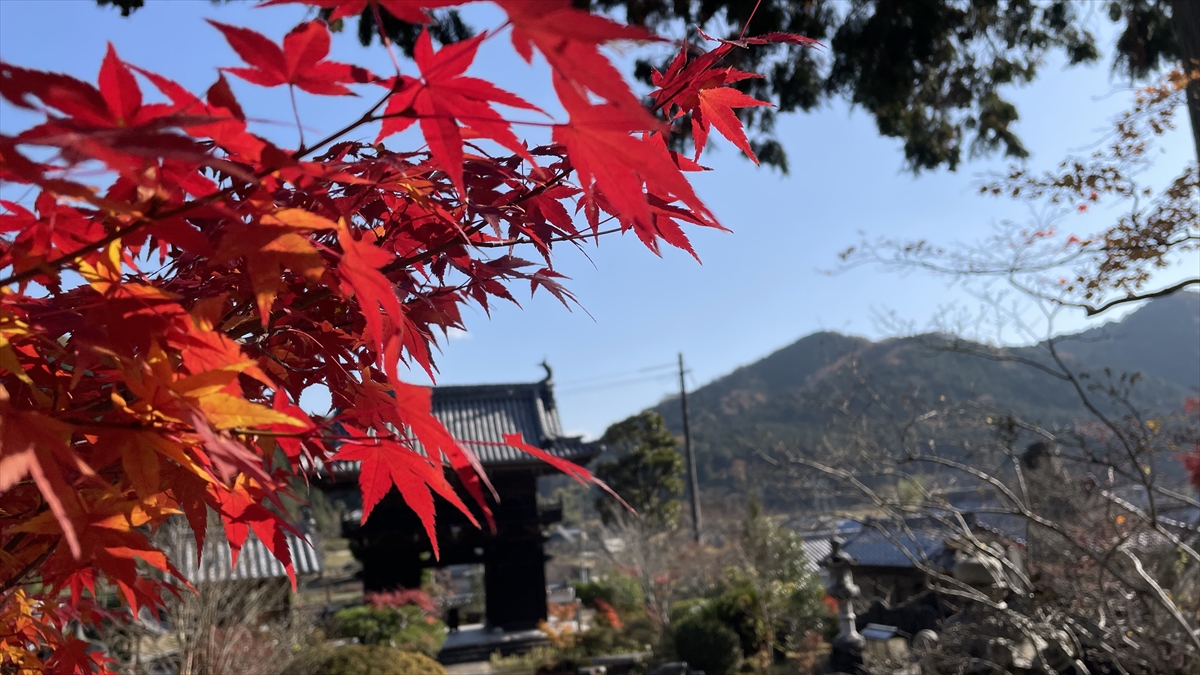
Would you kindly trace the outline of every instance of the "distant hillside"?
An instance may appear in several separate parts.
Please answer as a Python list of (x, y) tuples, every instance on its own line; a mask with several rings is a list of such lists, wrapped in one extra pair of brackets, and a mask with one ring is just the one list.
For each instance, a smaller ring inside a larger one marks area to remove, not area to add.
[(1095, 365), (1105, 365), (1128, 372), (1136, 371), (1193, 389), (1200, 388), (1200, 292), (1180, 292), (1148, 303), (1119, 322), (1114, 322), (1071, 336), (1062, 341), (1060, 348), (1076, 357), (1080, 362)]
[[(811, 445), (842, 412), (841, 402), (882, 415), (884, 407), (902, 411), (909, 402), (976, 401), (992, 404), (1045, 424), (1088, 417), (1070, 384), (1050, 377), (1032, 367), (946, 350), (952, 344), (959, 348), (982, 349), (978, 344), (957, 342), (939, 334), (875, 341), (829, 332), (815, 333), (689, 393), (692, 428), (702, 483), (730, 486), (730, 467), (737, 459), (751, 459), (750, 446), (781, 442), (794, 449)], [(1200, 389), (1200, 293), (1181, 293), (1151, 302), (1117, 322), (1058, 340), (1059, 351), (1075, 370), (1101, 378), (1106, 367), (1116, 373), (1137, 371), (1143, 374), (1130, 397), (1141, 408), (1176, 412), (1184, 398)], [(679, 400), (672, 398), (654, 407), (677, 433), (682, 431)], [(1008, 354), (1044, 362), (1044, 352), (1035, 348), (1017, 348)], [(846, 396), (848, 391), (862, 391), (866, 383), (879, 397), (871, 401)]]

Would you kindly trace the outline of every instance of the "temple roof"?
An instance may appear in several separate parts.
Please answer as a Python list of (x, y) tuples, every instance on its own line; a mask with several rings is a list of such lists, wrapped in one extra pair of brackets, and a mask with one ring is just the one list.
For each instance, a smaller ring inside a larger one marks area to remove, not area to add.
[[(539, 382), (477, 385), (441, 386), (432, 388), (432, 412), (456, 440), (474, 452), (484, 466), (489, 468), (527, 466), (549, 468), (544, 463), (528, 454), (505, 444), (504, 435), (517, 433), (521, 435), (525, 443), (542, 449), (555, 456), (583, 464), (598, 454), (598, 449), (578, 436), (568, 436), (563, 431), (553, 395), (553, 384), (548, 379)], [(333, 473), (343, 475), (357, 473), (357, 462), (334, 462)]]
[(545, 380), (537, 383), (524, 383), (434, 387), (432, 399), (432, 412), (446, 427), (454, 438), (474, 451), (484, 465), (523, 463), (539, 461), (520, 450), (504, 445), (504, 434), (520, 433), (527, 444), (542, 448), (558, 457), (584, 462), (597, 452), (579, 436), (568, 436), (564, 434), (556, 407), (551, 383)]

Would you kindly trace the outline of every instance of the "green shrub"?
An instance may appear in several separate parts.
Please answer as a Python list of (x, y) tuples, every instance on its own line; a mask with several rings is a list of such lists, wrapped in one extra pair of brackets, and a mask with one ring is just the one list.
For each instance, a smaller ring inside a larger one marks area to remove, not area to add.
[(606, 625), (595, 624), (580, 636), (580, 646), (586, 655), (593, 656), (599, 656), (614, 653), (619, 635), (618, 630)]
[(432, 657), (437, 654), (446, 638), (445, 624), (426, 614), (421, 608), (414, 605), (405, 605), (397, 607), (383, 607), (361, 606), (340, 610), (334, 616), (335, 630), (337, 637), (358, 639), (363, 645), (382, 645), (419, 653)]
[(568, 658), (563, 658), (541, 666), (535, 671), (534, 675), (576, 675), (581, 665)]
[(620, 646), (629, 651), (639, 651), (648, 650), (653, 651), (661, 641), (661, 634), (657, 626), (647, 617), (643, 615), (629, 619), (621, 632)]
[(631, 610), (638, 610), (644, 608), (645, 600), (641, 588), (636, 579), (629, 575), (613, 572), (596, 581), (586, 583), (578, 582), (574, 584), (577, 596), (585, 606), (594, 607), (596, 600), (602, 600), (623, 612)]
[(660, 641), (660, 634), (648, 618), (638, 617), (619, 629), (603, 624), (594, 624), (580, 636), (579, 646), (587, 656), (598, 656), (629, 652), (638, 652), (655, 649)]
[(743, 655), (747, 656), (757, 653), (763, 644), (765, 637), (762, 622), (756, 619), (752, 610), (757, 600), (756, 591), (747, 583), (734, 583), (725, 588), (723, 592), (711, 602), (709, 614), (715, 621), (729, 628), (738, 636)]
[(669, 613), (670, 620), (673, 625), (681, 622), (689, 618), (700, 617), (713, 617), (713, 602), (706, 598), (689, 598), (675, 602), (671, 605)]
[(718, 622), (706, 617), (698, 617), (685, 619), (673, 627), (673, 640), (676, 654), (692, 668), (704, 671), (706, 675), (729, 675), (737, 671), (743, 660), (741, 641), (734, 631)]
[[(810, 630), (824, 633), (832, 627), (836, 635), (836, 617), (832, 616), (823, 601), (823, 590), (819, 596), (809, 584), (798, 584), (790, 594), (779, 593), (772, 604), (775, 613), (774, 634), (777, 649), (792, 649)], [(767, 637), (765, 624), (757, 614), (760, 609), (758, 591), (746, 581), (735, 579), (725, 587), (719, 595), (709, 601), (702, 613), (733, 630), (740, 638), (744, 655), (748, 657), (759, 652), (765, 645)], [(688, 611), (695, 613), (694, 607), (686, 606), (673, 611), (681, 614)]]
[(535, 647), (528, 652), (501, 656), (500, 652), (494, 652), (489, 659), (489, 664), (492, 672), (502, 675), (528, 675), (568, 659), (572, 652), (550, 647)]
[(284, 675), (445, 675), (445, 669), (438, 663), (427, 656), (380, 645), (345, 645), (339, 647), (319, 646), (306, 649), (300, 652), (284, 671)]

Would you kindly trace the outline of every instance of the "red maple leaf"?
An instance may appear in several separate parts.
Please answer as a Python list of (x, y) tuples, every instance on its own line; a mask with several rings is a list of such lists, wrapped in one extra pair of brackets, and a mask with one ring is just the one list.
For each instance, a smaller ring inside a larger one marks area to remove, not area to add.
[(373, 5), (402, 21), (413, 24), (422, 24), (431, 22), (427, 11), (430, 9), (463, 4), (470, 0), (421, 0), (417, 2), (410, 0), (269, 0), (259, 6), (264, 6), (284, 4), (304, 4), (333, 10), (329, 18), (330, 21), (361, 14)]
[(662, 41), (644, 28), (624, 25), (573, 7), (565, 0), (496, 0), (504, 8), (513, 26), (511, 39), (515, 49), (528, 62), (532, 61), (532, 47), (537, 47), (556, 74), (584, 91), (588, 91), (631, 113), (644, 110), (621, 74), (599, 50), (600, 45), (616, 40)]
[[(347, 225), (340, 223), (338, 237), (343, 250), (343, 264), (337, 269), (343, 280), (343, 288), (348, 296), (352, 292), (360, 306), (368, 308), (364, 313), (367, 337), (381, 359), (388, 347), (388, 343), (395, 341), (395, 336), (386, 331), (384, 317), (388, 318), (392, 327), (400, 324), (403, 312), (394, 285), (379, 269), (394, 260), (395, 256), (386, 250), (373, 245), (367, 240), (359, 241)], [(386, 365), (388, 375), (394, 375), (396, 366), (393, 360)]]
[(489, 138), (531, 162), (532, 158), (523, 144), (511, 130), (511, 125), (492, 108), (491, 103), (541, 112), (538, 108), (523, 99), (484, 80), (462, 75), (472, 63), (485, 34), (447, 46), (435, 53), (428, 30), (423, 30), (415, 45), (414, 58), (422, 74), (422, 80), (405, 78), (401, 87), (389, 100), (383, 124), (377, 141), (404, 130), (417, 120), (434, 158), (451, 179), (461, 195), (465, 197), (466, 191), (463, 175), (463, 141), (460, 126), (469, 129), (475, 136)]
[(483, 487), (487, 487), (495, 497), (495, 492), (478, 458), (470, 451), (459, 444), (440, 421), (432, 415), (432, 393), (430, 389), (401, 382), (397, 379), (391, 382), (392, 391), (395, 401), (396, 410), (424, 448), (427, 455), (435, 460), (449, 463), (468, 493), (482, 511), (490, 526), (494, 526), (491, 511), (484, 498)]
[(742, 36), (735, 40), (716, 38), (707, 34), (702, 30), (698, 30), (699, 34), (707, 40), (719, 42), (725, 45), (745, 48), (751, 45), (763, 45), (771, 43), (778, 43), (791, 44), (809, 47), (822, 47), (821, 43), (811, 38), (796, 34), (789, 33), (775, 32), (749, 37)]
[(33, 97), (70, 118), (73, 123), (85, 127), (131, 127), (172, 111), (172, 107), (161, 104), (143, 106), (140, 89), (128, 65), (119, 58), (113, 46), (110, 42), (98, 76), (99, 90), (87, 83), (66, 75), (54, 73), (36, 73), (8, 64), (0, 64), (0, 94), (15, 105), (36, 110), (29, 99)]
[(660, 88), (651, 94), (651, 99), (674, 119), (690, 113), (695, 151), (694, 157), (697, 161), (707, 142), (710, 127), (715, 125), (722, 134), (757, 164), (758, 160), (750, 147), (743, 125), (732, 109), (738, 108), (773, 105), (754, 98), (728, 85), (738, 81), (759, 76), (729, 68), (711, 69), (717, 58), (713, 55), (730, 50), (728, 44), (688, 63), (685, 45), (664, 73), (654, 72), (651, 81)]
[(546, 451), (526, 443), (521, 434), (514, 433), (503, 435), (505, 443), (510, 446), (526, 453), (548, 464), (582, 484), (593, 483), (614, 497), (627, 509), (631, 512), (636, 513), (620, 496), (605, 483), (595, 476), (586, 468), (568, 460), (557, 457)]
[(1200, 446), (1196, 446), (1191, 453), (1181, 453), (1180, 458), (1188, 474), (1190, 482), (1195, 489), (1200, 493)]
[(707, 39), (723, 43), (717, 48), (688, 62), (688, 45), (684, 45), (665, 73), (653, 72), (652, 83), (659, 88), (650, 95), (657, 109), (665, 109), (673, 119), (691, 113), (696, 160), (705, 146), (710, 128), (715, 125), (722, 134), (757, 164), (758, 160), (751, 149), (742, 124), (731, 109), (771, 105), (728, 86), (734, 82), (762, 76), (729, 68), (718, 69), (713, 67), (735, 47), (746, 48), (751, 45), (761, 45), (771, 43), (786, 43), (807, 46), (820, 46), (816, 41), (801, 36), (779, 33), (735, 40), (724, 40), (711, 37), (701, 31), (701, 35)]
[(727, 87), (709, 87), (700, 90), (696, 93), (698, 104), (693, 110), (692, 119), (693, 136), (695, 147), (694, 159), (698, 160), (701, 152), (706, 144), (710, 126), (716, 126), (723, 136), (744, 152), (756, 165), (758, 161), (750, 146), (742, 124), (732, 109), (741, 107), (764, 106), (773, 105), (754, 98), (738, 90)]
[(88, 675), (100, 671), (109, 672), (108, 667), (118, 663), (104, 652), (96, 648), (94, 644), (71, 635), (67, 635), (64, 642), (55, 649), (53, 654), (46, 663), (46, 672), (56, 675)]
[(220, 30), (236, 53), (251, 67), (247, 68), (226, 68), (225, 70), (251, 83), (266, 87), (272, 87), (284, 84), (292, 85), (313, 94), (324, 95), (354, 95), (344, 84), (372, 82), (376, 79), (367, 69), (325, 59), (330, 50), (330, 34), (324, 22), (317, 20), (301, 23), (284, 37), (282, 48), (261, 34), (249, 29), (209, 20), (209, 23)]
[(373, 509), (394, 486), (398, 489), (406, 504), (420, 519), (430, 540), (435, 557), (439, 555), (435, 522), (436, 510), (431, 489), (458, 509), (474, 524), (479, 525), (468, 508), (447, 481), (440, 465), (396, 441), (378, 438), (364, 437), (344, 444), (332, 459), (336, 461), (360, 461), (359, 481), (362, 497), (362, 523), (366, 523)]
[[(662, 144), (651, 137), (636, 137), (630, 133), (636, 130), (637, 121), (612, 104), (592, 104), (568, 83), (556, 75), (554, 79), (560, 98), (571, 117), (569, 124), (556, 126), (553, 131), (553, 141), (566, 147), (568, 157), (578, 176), (579, 184), (593, 203), (607, 203), (606, 209), (618, 217), (623, 227), (643, 228), (638, 235), (658, 232), (648, 193), (643, 186), (650, 184), (661, 204), (678, 200), (688, 207), (692, 221), (719, 228), (715, 218), (700, 200)], [(667, 239), (669, 243), (689, 249), (680, 239)], [(598, 223), (593, 219), (593, 230)]]

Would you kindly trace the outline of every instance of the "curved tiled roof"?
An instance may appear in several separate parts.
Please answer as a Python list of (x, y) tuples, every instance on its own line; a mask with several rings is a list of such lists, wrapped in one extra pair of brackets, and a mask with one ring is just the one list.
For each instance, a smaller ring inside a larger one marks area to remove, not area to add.
[[(455, 439), (475, 453), (484, 466), (541, 465), (540, 461), (526, 453), (505, 444), (504, 435), (520, 433), (525, 443), (542, 449), (557, 457), (581, 463), (588, 461), (597, 453), (597, 448), (576, 436), (564, 435), (554, 399), (552, 385), (547, 379), (541, 382), (432, 387), (432, 413), (447, 429)], [(357, 462), (337, 462), (331, 469), (333, 473), (344, 476), (357, 473)]]
[(432, 399), (432, 413), (443, 423), (454, 438), (472, 449), (485, 465), (492, 464), (536, 461), (527, 454), (504, 444), (504, 434), (520, 433), (527, 444), (545, 449), (557, 456), (569, 459), (588, 457), (595, 452), (578, 437), (569, 437), (564, 434), (553, 397), (552, 384), (544, 381), (532, 383), (434, 387)]

